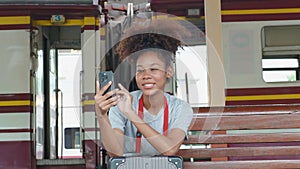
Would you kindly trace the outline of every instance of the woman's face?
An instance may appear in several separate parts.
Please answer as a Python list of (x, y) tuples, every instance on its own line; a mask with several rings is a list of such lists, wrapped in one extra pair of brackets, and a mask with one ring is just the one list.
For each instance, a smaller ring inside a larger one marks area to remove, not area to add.
[(137, 85), (144, 95), (149, 96), (156, 94), (158, 92), (163, 92), (164, 90), (165, 84), (168, 78), (172, 77), (172, 73), (171, 68), (166, 68), (166, 65), (162, 58), (160, 53), (152, 51), (148, 51), (143, 53), (138, 57), (136, 65), (136, 79)]

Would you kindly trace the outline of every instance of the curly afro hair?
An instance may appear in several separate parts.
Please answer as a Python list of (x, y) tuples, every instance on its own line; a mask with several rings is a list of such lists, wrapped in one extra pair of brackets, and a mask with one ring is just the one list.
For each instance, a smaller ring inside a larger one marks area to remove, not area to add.
[[(185, 37), (190, 36), (190, 32), (186, 31), (188, 30), (178, 22), (174, 20), (168, 19), (152, 19), (151, 21), (140, 23), (133, 23), (131, 27), (124, 31), (123, 37), (117, 46), (116, 51), (119, 55), (121, 60), (125, 59), (130, 55), (136, 52), (142, 51), (142, 50), (151, 48), (156, 49), (161, 49), (157, 51), (165, 51), (161, 52), (167, 64), (172, 61), (173, 61), (177, 51), (179, 47), (186, 46), (182, 39)], [(136, 56), (132, 59), (136, 61), (139, 56)]]

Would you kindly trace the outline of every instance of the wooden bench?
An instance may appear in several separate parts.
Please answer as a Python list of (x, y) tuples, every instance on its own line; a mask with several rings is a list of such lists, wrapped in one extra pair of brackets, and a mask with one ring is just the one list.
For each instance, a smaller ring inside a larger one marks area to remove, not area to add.
[[(300, 105), (279, 105), (275, 106), (246, 106), (202, 108), (196, 109), (190, 130), (194, 134), (189, 136), (187, 141), (183, 144), (197, 148), (185, 149), (180, 149), (177, 155), (182, 156), (185, 160), (184, 165), (184, 169), (197, 169), (201, 168), (208, 169), (238, 169), (287, 168), (300, 168)], [(201, 147), (196, 145), (206, 145), (207, 149)], [(224, 161), (219, 161), (220, 157)], [(224, 134), (215, 134), (215, 132), (220, 133)]]

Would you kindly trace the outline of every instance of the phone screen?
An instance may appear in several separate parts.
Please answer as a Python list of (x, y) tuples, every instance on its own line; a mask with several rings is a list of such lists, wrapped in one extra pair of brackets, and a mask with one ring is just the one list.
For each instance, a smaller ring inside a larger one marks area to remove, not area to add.
[(106, 85), (109, 81), (112, 81), (112, 83), (110, 87), (105, 91), (103, 95), (104, 95), (108, 92), (114, 89), (115, 88), (114, 84), (115, 86), (114, 81), (114, 73), (111, 71), (104, 71), (99, 73), (100, 88), (101, 88)]

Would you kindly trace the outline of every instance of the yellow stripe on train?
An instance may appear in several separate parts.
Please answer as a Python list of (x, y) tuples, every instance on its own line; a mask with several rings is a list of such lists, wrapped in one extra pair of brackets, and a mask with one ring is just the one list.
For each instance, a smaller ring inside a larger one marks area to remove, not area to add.
[(95, 104), (95, 100), (86, 100), (82, 102), (83, 107), (84, 106), (93, 105)]
[(3, 17), (0, 17), (0, 25), (23, 25), (30, 24), (30, 16), (7, 16)]
[(66, 19), (65, 23), (53, 24), (50, 19), (48, 20), (34, 20), (33, 23), (34, 26), (65, 26), (91, 26), (100, 25), (100, 21), (98, 20), (94, 17), (85, 17), (82, 19)]
[(0, 101), (0, 106), (29, 106), (31, 105), (31, 101), (29, 100), (15, 100), (13, 101)]
[(52, 25), (60, 26), (64, 25), (65, 26), (79, 26), (83, 25), (83, 20), (79, 19), (70, 19), (66, 20), (66, 22), (62, 24), (54, 24), (50, 22), (52, 21), (48, 20), (34, 20), (33, 23), (34, 26), (54, 26)]
[(275, 95), (275, 94), (273, 95), (259, 95), (243, 96), (226, 96), (226, 101), (237, 101), (260, 100), (272, 100), (289, 99), (300, 99), (300, 94), (279, 94)]
[(258, 14), (277, 14), (282, 13), (280, 14), (287, 13), (300, 13), (300, 8), (283, 8), (279, 9), (258, 9), (242, 10), (222, 10), (221, 13), (223, 15), (241, 15)]

